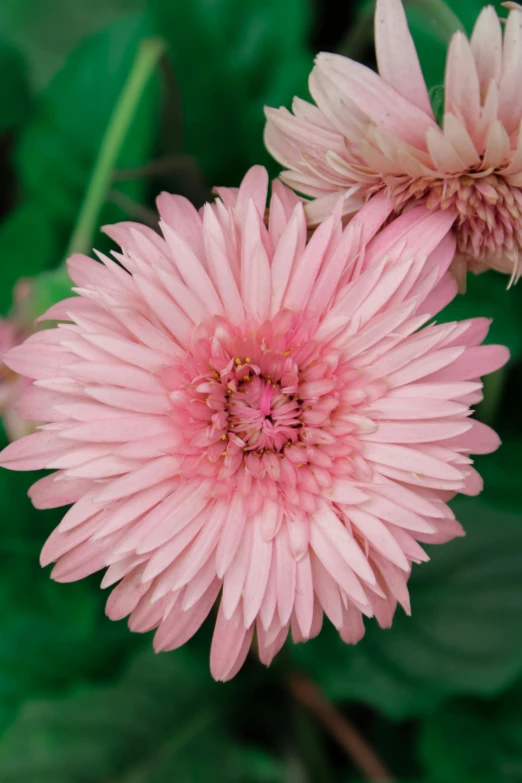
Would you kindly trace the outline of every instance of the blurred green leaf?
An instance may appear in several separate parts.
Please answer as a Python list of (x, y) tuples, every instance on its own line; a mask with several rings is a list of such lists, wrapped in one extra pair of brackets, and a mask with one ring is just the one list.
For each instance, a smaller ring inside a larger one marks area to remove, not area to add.
[(522, 288), (514, 287), (507, 291), (509, 276), (492, 271), (479, 275), (467, 274), (466, 294), (458, 294), (436, 319), (440, 321), (445, 321), (461, 320), (480, 316), (494, 319), (485, 342), (504, 344), (510, 349), (513, 360), (522, 355)]
[(485, 489), (489, 499), (499, 507), (520, 514), (522, 513), (522, 493), (520, 485), (520, 460), (522, 452), (522, 438), (519, 432), (513, 431), (503, 437), (502, 445), (493, 458), (479, 457), (475, 459), (476, 465), (484, 480)]
[[(129, 639), (128, 629), (111, 624), (103, 615), (101, 604), (106, 596), (97, 596), (89, 584), (68, 585), (66, 590), (60, 585), (50, 581), (47, 572), (34, 573), (38, 567), (37, 554), (33, 554), (34, 562), (33, 567), (20, 567), (19, 562), (24, 556), (10, 553), (8, 565), (6, 556), (1, 557), (4, 576), (0, 581), (2, 591), (11, 596), (11, 603), (3, 607), (0, 640), (0, 734), (9, 725), (19, 706), (28, 699), (58, 691), (75, 683), (102, 677), (119, 666), (120, 658), (124, 661), (126, 652), (134, 648), (136, 640)], [(20, 598), (20, 591), (26, 594)]]
[[(132, 66), (140, 41), (149, 35), (150, 28), (146, 15), (140, 14), (122, 19), (84, 42), (73, 52), (42, 95), (39, 108), (20, 141), (16, 158), (18, 174), (26, 194), (44, 206), (49, 215), (59, 226), (66, 240), (74, 223), (104, 134), (115, 103)], [(150, 156), (158, 121), (158, 82), (153, 80), (145, 91), (118, 159), (117, 166), (132, 168), (144, 164)], [(114, 185), (133, 199), (140, 200), (144, 182), (137, 180)], [(122, 215), (113, 207), (106, 210), (102, 223)]]
[(2, 35), (17, 46), (25, 55), (30, 65), (31, 82), (38, 87), (46, 85), (53, 74), (62, 66), (64, 58), (81, 39), (97, 31), (121, 16), (142, 9), (145, 0), (88, 0), (88, 2), (70, 2), (70, 0), (3, 0), (0, 4), (0, 28)]
[(184, 148), (172, 151), (188, 153), (196, 158), (209, 184), (238, 184), (248, 168), (256, 162), (275, 167), (263, 145), (264, 105), (277, 106), (290, 103), (295, 94), (305, 95), (308, 74), (312, 66), (312, 58), (305, 44), (310, 17), (308, 0), (252, 0), (246, 4), (243, 0), (180, 0), (148, 0), (158, 31), (168, 41), (172, 63), (181, 94), (180, 119), (183, 128)]
[(32, 280), (31, 285), (31, 291), (24, 308), (28, 318), (33, 322), (54, 304), (73, 295), (72, 288), (73, 284), (68, 274), (67, 265), (63, 264), (53, 270), (44, 271)]
[(394, 719), (425, 714), (452, 695), (465, 694), (496, 694), (522, 671), (522, 527), (520, 515), (507, 513), (477, 500), (459, 499), (452, 506), (467, 532), (466, 538), (429, 549), (431, 563), (414, 567), (410, 585), (412, 601), (412, 617), (408, 618), (398, 610), (392, 629), (383, 632), (374, 622), (369, 622), (365, 638), (355, 647), (347, 647), (332, 629), (325, 629), (318, 639), (292, 649), (295, 659), (306, 666), (332, 699), (361, 701), (374, 706)]
[(31, 277), (36, 275), (48, 266), (56, 252), (56, 240), (51, 221), (39, 202), (31, 201), (14, 209), (0, 225), (0, 314), (6, 315), (12, 303), (13, 287), (20, 277)]
[(429, 780), (435, 783), (502, 783), (518, 783), (522, 778), (522, 687), (521, 683), (497, 700), (492, 702), (468, 700), (448, 703), (423, 721), (420, 745), (420, 752), (429, 774)]
[(65, 697), (25, 704), (15, 723), (0, 742), (0, 778), (3, 783), (22, 781), (41, 783), (144, 783), (206, 783), (210, 778), (217, 783), (275, 783), (282, 780), (282, 768), (265, 753), (241, 746), (225, 733), (223, 696), (227, 691), (210, 680), (206, 661), (185, 650), (172, 654), (156, 656), (150, 651), (140, 656), (118, 683), (80, 690)]
[(29, 486), (40, 474), (12, 473), (2, 470), (0, 474), (0, 497), (2, 501), (2, 528), (0, 538), (0, 714), (0, 735), (12, 720), (20, 704), (30, 698), (63, 689), (75, 683), (106, 676), (111, 671), (118, 671), (125, 659), (142, 641), (141, 637), (130, 634), (124, 624), (111, 623), (104, 615), (104, 604), (108, 595), (99, 589), (99, 575), (78, 583), (64, 586), (49, 579), (49, 569), (43, 570), (38, 563), (39, 552), (46, 537), (61, 516), (61, 511), (38, 511), (32, 506), (26, 493)]
[(29, 86), (26, 62), (18, 50), (7, 40), (0, 38), (0, 132), (10, 130), (26, 118), (29, 111), (31, 100), (31, 92)]

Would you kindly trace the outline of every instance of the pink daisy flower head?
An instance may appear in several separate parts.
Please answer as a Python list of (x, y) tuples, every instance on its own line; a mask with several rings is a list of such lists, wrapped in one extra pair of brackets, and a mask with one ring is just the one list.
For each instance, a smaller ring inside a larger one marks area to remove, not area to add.
[(308, 84), (316, 106), (295, 98), (292, 114), (285, 109), (267, 109), (266, 144), (270, 152), (287, 169), (281, 176), (284, 182), (301, 193), (316, 199), (307, 206), (309, 221), (314, 225), (325, 217), (341, 193), (344, 214), (352, 214), (376, 192), (386, 192), (397, 212), (423, 201), (429, 209), (443, 209), (454, 214), (460, 274), (465, 274), (466, 267), (478, 273), (489, 267), (519, 277), (522, 243), (522, 135), (520, 131), (522, 116), (522, 12), (511, 10), (503, 37), (500, 22), (492, 6), (483, 9), (477, 21), (470, 41), (459, 31), (451, 39), (446, 64), (443, 119), (441, 128), (436, 122), (401, 0), (376, 0), (375, 37), (379, 74), (343, 56), (325, 53), (319, 54)]
[(73, 504), (43, 548), (41, 563), (57, 562), (51, 576), (61, 582), (77, 580), (107, 566), (102, 586), (117, 584), (107, 601), (107, 614), (114, 620), (128, 615), (132, 631), (156, 629), (155, 650), (177, 649), (192, 636), (219, 602), (210, 658), (213, 677), (226, 681), (240, 669), (256, 632), (259, 658), (268, 665), (290, 632), (298, 642), (318, 634), (325, 612), (346, 642), (355, 643), (364, 634), (363, 614), (389, 627), (397, 602), (409, 613), (407, 582), (412, 563), (429, 559), (418, 542), (441, 543), (463, 533), (445, 502), (458, 491), (475, 495), (482, 487), (468, 453), (493, 451), (500, 441), (489, 428), (469, 418), (469, 405), (481, 398), (480, 376), (504, 364), (508, 352), (500, 346), (479, 346), (489, 326), (485, 318), (434, 326), (425, 323), (455, 295), (456, 283), (446, 271), (455, 251), (450, 214), (417, 207), (381, 228), (391, 210), (385, 198), (378, 195), (343, 230), (340, 208), (318, 227), (308, 242), (303, 203), (279, 182), (274, 183), (267, 227), (264, 220), (268, 180), (266, 170), (257, 166), (247, 174), (239, 190), (219, 189), (218, 201), (197, 212), (184, 198), (163, 193), (158, 199), (162, 236), (136, 223), (123, 223), (104, 229), (123, 249), (98, 261), (74, 255), (68, 265), (78, 295), (54, 306), (44, 317), (64, 320), (55, 328), (38, 332), (8, 354), (7, 365), (35, 380), (20, 404), (28, 418), (46, 422), (38, 432), (5, 448), (1, 463), (14, 470), (56, 469), (32, 487), (30, 495), (37, 508)]

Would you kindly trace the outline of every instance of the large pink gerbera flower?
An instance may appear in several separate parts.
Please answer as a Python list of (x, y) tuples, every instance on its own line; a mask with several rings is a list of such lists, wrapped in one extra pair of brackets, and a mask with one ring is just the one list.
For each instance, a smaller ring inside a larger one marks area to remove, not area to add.
[(317, 199), (306, 207), (312, 225), (323, 219), (341, 193), (344, 214), (354, 213), (373, 193), (386, 191), (397, 212), (421, 200), (431, 209), (455, 209), (459, 259), (476, 272), (490, 267), (519, 277), (522, 242), (522, 136), (520, 132), (522, 109), (522, 13), (514, 9), (508, 17), (503, 42), (500, 22), (492, 6), (482, 9), (470, 42), (460, 31), (451, 39), (446, 66), (443, 128), (435, 121), (417, 55), (400, 0), (378, 0), (375, 19), (375, 39), (380, 76), (362, 65), (339, 55), (320, 53), (310, 77), (310, 91), (317, 107), (296, 98), (292, 114), (285, 109), (267, 109), (266, 145), (275, 158), (287, 168), (281, 178), (297, 191)]
[(489, 326), (485, 319), (421, 327), (455, 295), (455, 282), (446, 272), (454, 253), (450, 213), (413, 209), (377, 233), (390, 212), (385, 198), (377, 197), (343, 230), (339, 209), (318, 228), (308, 243), (303, 203), (280, 183), (274, 185), (268, 229), (263, 221), (268, 181), (264, 168), (251, 169), (238, 190), (219, 190), (222, 199), (198, 212), (182, 197), (163, 194), (158, 200), (163, 238), (144, 226), (126, 222), (106, 229), (124, 251), (100, 262), (74, 255), (68, 265), (79, 295), (54, 306), (45, 317), (69, 321), (34, 335), (7, 356), (8, 366), (36, 380), (20, 405), (28, 418), (48, 422), (39, 432), (7, 447), (0, 462), (11, 469), (55, 468), (58, 472), (35, 483), (30, 495), (38, 508), (74, 504), (43, 548), (42, 564), (56, 561), (53, 578), (70, 582), (108, 566), (102, 585), (119, 584), (108, 599), (107, 612), (115, 620), (129, 614), (132, 631), (156, 629), (155, 649), (176, 649), (194, 634), (221, 595), (211, 654), (211, 671), (217, 679), (230, 679), (242, 665), (256, 628), (259, 656), (267, 665), (291, 631), (298, 641), (319, 633), (324, 610), (346, 642), (356, 642), (364, 633), (362, 615), (375, 615), (382, 626), (390, 625), (397, 601), (409, 612), (407, 584), (411, 563), (428, 559), (417, 540), (438, 544), (463, 533), (445, 502), (458, 491), (474, 495), (482, 486), (467, 454), (493, 451), (500, 441), (488, 427), (469, 419), (469, 404), (481, 399), (479, 376), (500, 367), (508, 356), (504, 347), (479, 345)]

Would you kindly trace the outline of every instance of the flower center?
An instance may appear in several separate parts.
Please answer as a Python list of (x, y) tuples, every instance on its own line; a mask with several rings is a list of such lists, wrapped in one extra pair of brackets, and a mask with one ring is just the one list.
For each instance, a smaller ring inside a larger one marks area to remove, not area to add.
[(256, 375), (255, 371), (250, 374), (247, 370), (239, 382), (232, 381), (227, 404), (229, 438), (233, 434), (245, 450), (271, 449), (279, 453), (287, 442), (295, 443), (298, 438), (298, 430), (301, 426), (301, 407), (295, 395), (290, 393), (287, 387), (284, 392), (279, 382)]
[(522, 191), (518, 188), (508, 185), (503, 176), (493, 173), (483, 176), (478, 174), (474, 177), (468, 174), (440, 179), (418, 178), (406, 185), (390, 187), (396, 209), (400, 210), (411, 199), (425, 199), (429, 209), (455, 209), (457, 213), (456, 229), (459, 254), (471, 260), (479, 260), (472, 267), (476, 267), (476, 271), (481, 271), (485, 260), (500, 271), (517, 273), (516, 267), (522, 246)]
[(335, 476), (350, 475), (367, 478), (368, 469), (361, 455), (361, 446), (357, 436), (361, 418), (354, 409), (368, 398), (365, 390), (355, 388), (350, 402), (350, 386), (362, 383), (361, 374), (342, 361), (338, 351), (313, 340), (315, 326), (290, 313), (286, 313), (248, 333), (221, 322), (204, 327), (205, 335), (196, 342), (192, 354), (184, 364), (165, 376), (166, 384), (171, 386), (172, 416), (182, 439), (178, 449), (183, 458), (180, 471), (184, 476), (198, 475), (217, 476), (225, 493), (259, 480), (267, 493), (274, 491), (274, 483), (287, 496), (292, 494), (294, 506), (302, 503), (302, 497), (293, 491), (297, 486), (317, 495), (321, 487), (330, 486)]

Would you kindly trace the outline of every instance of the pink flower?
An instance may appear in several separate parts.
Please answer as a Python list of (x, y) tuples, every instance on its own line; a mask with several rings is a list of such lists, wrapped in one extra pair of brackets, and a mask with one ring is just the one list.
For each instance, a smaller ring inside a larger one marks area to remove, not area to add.
[(146, 227), (126, 222), (104, 229), (124, 250), (99, 262), (75, 255), (68, 264), (78, 295), (51, 308), (45, 318), (67, 320), (56, 328), (38, 332), (8, 354), (8, 366), (36, 380), (20, 404), (27, 417), (48, 422), (40, 431), (5, 448), (0, 462), (13, 470), (57, 469), (31, 487), (31, 499), (40, 509), (74, 503), (43, 548), (41, 563), (57, 562), (51, 576), (61, 582), (76, 580), (108, 566), (102, 586), (119, 583), (107, 601), (107, 614), (115, 620), (130, 614), (129, 625), (136, 632), (156, 628), (155, 650), (178, 648), (196, 632), (221, 594), (211, 653), (211, 670), (216, 679), (229, 680), (242, 666), (256, 629), (259, 657), (268, 665), (291, 630), (297, 641), (317, 635), (325, 612), (346, 642), (356, 643), (364, 633), (362, 617), (375, 615), (382, 626), (390, 626), (397, 601), (409, 612), (407, 581), (412, 563), (429, 559), (417, 541), (439, 544), (463, 533), (445, 502), (457, 493), (478, 494), (482, 484), (467, 455), (492, 451), (500, 444), (493, 430), (469, 418), (469, 405), (481, 399), (480, 375), (495, 370), (507, 360), (506, 348), (480, 345), (490, 323), (482, 318), (457, 323), (424, 325), (455, 295), (456, 283), (446, 272), (455, 250), (450, 213), (415, 208), (380, 229), (391, 210), (384, 195), (375, 197), (343, 231), (340, 208), (320, 225), (308, 242), (303, 203), (279, 182), (274, 183), (267, 229), (264, 219), (268, 178), (259, 166), (248, 173), (239, 190), (219, 189), (220, 200), (198, 212), (182, 197), (162, 194), (158, 200), (163, 238)]
[(373, 193), (386, 192), (398, 212), (416, 203), (454, 212), (461, 274), (465, 274), (466, 265), (476, 273), (490, 267), (519, 277), (522, 242), (522, 136), (519, 131), (522, 117), (522, 14), (515, 9), (509, 14), (503, 41), (500, 22), (492, 6), (482, 9), (470, 41), (459, 31), (451, 39), (446, 66), (443, 128), (435, 121), (424, 79), (400, 0), (377, 0), (375, 35), (379, 75), (364, 66), (339, 55), (319, 53), (308, 84), (317, 107), (296, 98), (292, 114), (285, 109), (267, 109), (266, 145), (273, 156), (287, 168), (281, 178), (297, 191), (317, 199), (306, 207), (312, 225), (323, 219), (341, 193), (345, 215), (355, 212)]

